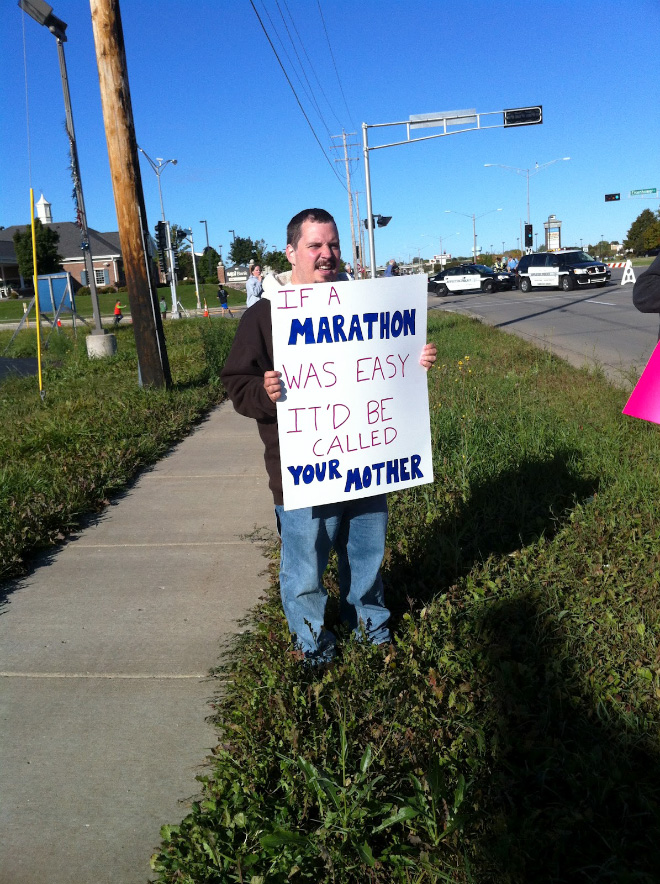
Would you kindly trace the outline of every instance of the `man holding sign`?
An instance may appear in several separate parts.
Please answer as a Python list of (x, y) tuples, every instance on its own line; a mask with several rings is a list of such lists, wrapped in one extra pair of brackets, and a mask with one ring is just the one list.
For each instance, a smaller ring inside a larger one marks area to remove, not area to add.
[[(340, 302), (340, 286), (307, 287), (337, 282), (341, 256), (338, 232), (333, 217), (323, 209), (307, 209), (295, 216), (288, 225), (286, 255), (292, 266), (291, 281), (271, 301), (265, 297), (245, 312), (221, 377), (237, 412), (255, 419), (265, 448), (265, 463), (274, 500), (281, 541), (280, 588), (284, 611), (297, 650), (311, 663), (328, 662), (335, 654), (336, 637), (323, 626), (327, 594), (321, 582), (332, 546), (338, 555), (342, 620), (377, 645), (390, 641), (389, 612), (385, 605), (380, 568), (384, 553), (387, 518), (386, 496), (363, 486), (374, 483), (386, 487), (395, 474), (400, 488), (416, 483), (410, 476), (415, 468), (422, 475), (416, 455), (346, 470), (336, 452), (353, 451), (349, 437), (331, 437), (323, 451), (314, 449), (315, 464), (286, 466), (287, 494), (310, 482), (309, 469), (324, 493), (332, 486), (333, 502), (307, 506), (285, 499), (279, 435), (298, 434), (299, 413), (309, 410), (296, 395), (304, 385), (333, 386), (331, 362), (323, 363), (327, 380), (323, 385), (310, 362), (304, 382), (284, 384), (273, 355), (273, 328), (282, 313), (291, 324), (290, 345), (300, 353), (305, 344), (322, 344), (322, 339), (336, 347), (350, 347), (374, 336), (414, 333), (414, 311), (355, 314), (344, 332), (342, 316), (322, 317), (314, 334), (311, 316), (306, 318), (300, 309), (292, 321), (286, 311), (314, 295), (326, 297), (329, 306)], [(383, 378), (405, 373), (405, 360), (393, 356), (386, 373), (378, 356), (358, 358), (354, 386), (371, 382), (377, 362)], [(372, 431), (362, 447), (385, 445), (387, 429), (395, 433), (390, 427)], [(427, 371), (436, 359), (435, 344), (425, 344), (419, 362)], [(347, 421), (348, 404), (332, 403), (333, 427)], [(371, 405), (373, 420), (389, 421), (386, 398), (378, 398), (378, 406)], [(310, 406), (315, 423), (321, 408), (331, 409), (331, 404)], [(353, 293), (365, 291), (366, 281), (358, 287), (344, 286)], [(278, 416), (287, 424), (278, 428)]]

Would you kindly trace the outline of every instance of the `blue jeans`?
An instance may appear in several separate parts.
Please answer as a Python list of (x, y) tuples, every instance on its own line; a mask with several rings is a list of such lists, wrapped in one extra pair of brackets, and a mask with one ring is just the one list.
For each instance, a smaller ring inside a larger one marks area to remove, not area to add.
[(383, 559), (388, 515), (386, 496), (381, 495), (352, 501), (286, 511), (280, 506), (275, 507), (282, 544), (280, 568), (280, 590), (284, 610), (295, 644), (309, 659), (326, 660), (334, 657), (336, 640), (332, 631), (323, 628), (327, 594), (322, 582), (331, 547), (337, 551), (340, 592), (340, 616), (359, 635), (365, 634), (371, 642), (378, 644), (391, 640), (387, 624), (390, 614), (384, 603), (384, 594), (380, 568)]

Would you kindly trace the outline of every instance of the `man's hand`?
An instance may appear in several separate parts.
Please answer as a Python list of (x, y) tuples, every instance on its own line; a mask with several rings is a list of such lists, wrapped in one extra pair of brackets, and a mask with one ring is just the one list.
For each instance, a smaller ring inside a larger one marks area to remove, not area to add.
[(271, 401), (274, 402), (281, 398), (282, 392), (281, 373), (273, 370), (265, 372), (264, 377), (264, 388)]
[(428, 371), (436, 360), (437, 356), (437, 349), (435, 343), (427, 343), (424, 347), (419, 361), (423, 368)]

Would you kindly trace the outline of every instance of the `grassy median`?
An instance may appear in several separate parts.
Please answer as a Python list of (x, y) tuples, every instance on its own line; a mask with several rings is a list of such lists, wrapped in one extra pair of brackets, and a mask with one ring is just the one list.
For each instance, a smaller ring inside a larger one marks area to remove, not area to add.
[[(293, 659), (277, 593), (276, 550), (272, 548), (272, 586), (268, 597), (252, 617), (250, 631), (236, 639), (228, 668), (218, 674), (218, 745), (195, 804), (181, 824), (164, 826), (162, 847), (151, 862), (161, 882), (339, 882), (497, 882), (657, 882), (660, 865), (660, 665), (658, 648), (660, 548), (655, 510), (660, 491), (660, 435), (658, 428), (620, 415), (626, 397), (596, 373), (580, 371), (516, 339), (459, 316), (431, 317), (429, 334), (438, 344), (441, 362), (429, 373), (436, 476), (434, 484), (392, 495), (385, 577), (395, 636), (389, 649), (375, 649), (343, 637), (341, 660), (322, 674), (306, 671)], [(337, 618), (335, 574), (329, 573), (332, 622)]]

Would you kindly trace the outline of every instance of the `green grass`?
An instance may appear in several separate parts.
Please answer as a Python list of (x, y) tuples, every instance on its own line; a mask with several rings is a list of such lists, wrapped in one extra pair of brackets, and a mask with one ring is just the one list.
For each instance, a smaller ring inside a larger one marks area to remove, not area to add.
[[(124, 314), (128, 316), (130, 312), (127, 292), (98, 294), (100, 310), (102, 317), (108, 317), (110, 322), (113, 314), (115, 301), (120, 297), (122, 305), (127, 305)], [(23, 316), (23, 300), (9, 299), (2, 299), (0, 303), (0, 323), (20, 320)], [(179, 301), (186, 310), (196, 310), (197, 303), (194, 285), (181, 284), (176, 288)], [(199, 286), (199, 291), (201, 303), (206, 299), (209, 308), (216, 308), (220, 306), (217, 297), (217, 285), (207, 283)], [(92, 307), (89, 295), (75, 297), (76, 311), (85, 318), (92, 317)], [(225, 286), (229, 298), (228, 303), (230, 307), (245, 305), (245, 293)], [(158, 296), (164, 295), (168, 305), (168, 314), (171, 306), (171, 290), (169, 286), (158, 287)], [(35, 315), (33, 307), (30, 319), (31, 324)], [(29, 300), (24, 303), (29, 304)]]
[[(82, 333), (74, 340), (71, 328), (52, 334), (43, 355), (45, 399), (40, 400), (37, 378), (8, 378), (0, 384), (0, 581), (23, 573), (37, 550), (51, 546), (79, 525), (84, 515), (104, 508), (110, 495), (127, 486), (141, 468), (158, 460), (224, 395), (218, 376), (237, 323), (230, 320), (190, 319), (165, 324), (165, 334), (174, 384), (170, 391), (148, 391), (138, 388), (136, 352), (132, 328), (117, 328), (118, 354), (110, 359), (88, 360)], [(13, 346), (12, 356), (36, 355), (36, 331), (22, 330)], [(0, 353), (4, 350), (12, 334), (0, 331)]]
[[(151, 862), (161, 882), (457, 882), (520, 884), (528, 882), (657, 882), (660, 865), (660, 652), (660, 541), (655, 511), (660, 492), (660, 438), (656, 427), (620, 415), (626, 397), (596, 374), (580, 371), (518, 340), (463, 317), (444, 315), (429, 320), (441, 356), (429, 379), (436, 482), (390, 496), (390, 523), (384, 573), (388, 602), (393, 612), (394, 642), (385, 652), (342, 636), (342, 659), (326, 672), (309, 672), (294, 661), (278, 597), (275, 548), (271, 549), (272, 587), (251, 620), (251, 630), (235, 640), (227, 669), (220, 671), (215, 710), (219, 738), (212, 765), (200, 780), (201, 795), (181, 824), (163, 827), (163, 844)], [(337, 627), (336, 574), (330, 569), (328, 624)]]

